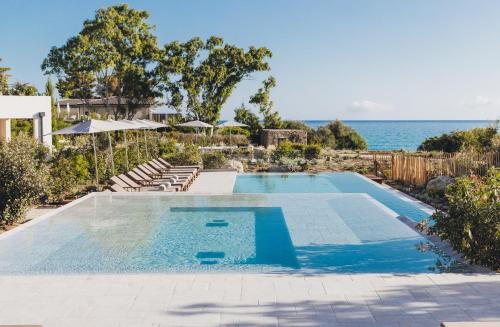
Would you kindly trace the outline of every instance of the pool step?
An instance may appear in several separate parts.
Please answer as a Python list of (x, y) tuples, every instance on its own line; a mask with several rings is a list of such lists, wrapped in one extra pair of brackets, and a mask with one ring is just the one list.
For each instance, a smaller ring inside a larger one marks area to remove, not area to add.
[(223, 219), (215, 219), (211, 221), (213, 222), (209, 222), (204, 226), (209, 227), (226, 227), (230, 224)]
[(217, 264), (220, 262), (216, 259), (222, 259), (226, 256), (224, 252), (210, 251), (201, 251), (197, 253), (196, 257), (201, 260), (200, 261), (200, 265), (212, 265)]

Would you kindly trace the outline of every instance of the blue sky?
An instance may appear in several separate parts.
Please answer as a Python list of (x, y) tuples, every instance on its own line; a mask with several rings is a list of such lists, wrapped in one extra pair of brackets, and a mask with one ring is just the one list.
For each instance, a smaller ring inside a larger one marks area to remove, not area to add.
[[(303, 0), (267, 0), (157, 1), (127, 1), (131, 7), (149, 11), (160, 44), (175, 40), (184, 41), (194, 36), (206, 38), (212, 35), (222, 36), (226, 41), (244, 47), (252, 45), (269, 47), (273, 52), (270, 73), (277, 78), (278, 85), (272, 94), (277, 110), (288, 119), (499, 119), (500, 113), (500, 1), (420, 0), (409, 1)], [(18, 1), (0, 0), (2, 15), (0, 22), (0, 56), (4, 65), (12, 67), (13, 81), (31, 82), (42, 89), (46, 78), (41, 72), (40, 64), (52, 46), (60, 46), (70, 37), (78, 33), (84, 19), (92, 17), (96, 9), (121, 2), (88, 0), (84, 1)], [(253, 94), (267, 74), (257, 74), (238, 87), (223, 110), (223, 119), (232, 118), (234, 108)]]

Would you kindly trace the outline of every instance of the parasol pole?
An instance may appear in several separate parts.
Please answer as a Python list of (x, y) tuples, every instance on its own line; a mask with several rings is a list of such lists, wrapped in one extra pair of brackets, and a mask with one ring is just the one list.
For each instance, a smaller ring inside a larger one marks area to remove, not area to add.
[(124, 135), (125, 151), (126, 166), (126, 170), (129, 171), (129, 167), (128, 152), (127, 134), (127, 130), (124, 130)]
[(110, 152), (111, 156), (112, 170), (113, 177), (115, 175), (115, 171), (114, 158), (112, 146), (112, 142), (111, 140), (110, 133), (108, 130), (107, 134), (109, 143)]
[(147, 143), (147, 136), (146, 129), (144, 129), (144, 133), (145, 145), (146, 161), (149, 160), (148, 150)]
[(92, 133), (93, 145), (94, 156), (95, 162), (95, 175), (96, 179), (97, 189), (99, 189), (99, 180), (98, 171), (97, 160), (97, 156), (95, 140), (95, 135), (96, 134)]
[(142, 163), (140, 161), (140, 154), (139, 137), (139, 132), (137, 129), (136, 133), (136, 137), (137, 151), (138, 164)]

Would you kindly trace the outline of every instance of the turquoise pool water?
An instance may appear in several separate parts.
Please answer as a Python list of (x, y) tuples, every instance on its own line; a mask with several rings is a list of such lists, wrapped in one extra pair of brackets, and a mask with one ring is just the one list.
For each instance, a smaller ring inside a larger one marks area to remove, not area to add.
[(397, 214), (365, 194), (320, 193), (290, 194), (239, 194), (214, 196), (165, 195), (154, 193), (144, 194), (97, 194), (59, 212), (13, 233), (0, 236), (0, 274), (6, 274), (162, 272), (209, 272), (326, 273), (382, 272), (409, 273), (440, 271), (448, 267), (449, 261), (434, 250), (426, 240), (396, 218)]
[(399, 214), (407, 217), (417, 222), (429, 217), (430, 211), (424, 209), (410, 200), (392, 192), (375, 184), (358, 174), (349, 172), (341, 172), (337, 173), (303, 174), (242, 174), (237, 176), (236, 182), (234, 188), (234, 193), (366, 193), (378, 201)]

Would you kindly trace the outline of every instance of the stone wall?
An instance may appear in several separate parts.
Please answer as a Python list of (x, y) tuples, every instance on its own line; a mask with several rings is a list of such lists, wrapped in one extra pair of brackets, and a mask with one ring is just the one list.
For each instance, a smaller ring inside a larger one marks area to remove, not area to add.
[(261, 135), (261, 144), (265, 147), (274, 146), (278, 146), (279, 142), (286, 139), (294, 143), (300, 143), (307, 144), (307, 132), (303, 130), (287, 129), (263, 129)]

